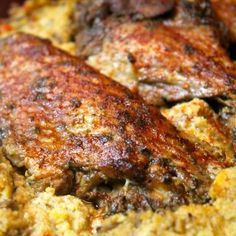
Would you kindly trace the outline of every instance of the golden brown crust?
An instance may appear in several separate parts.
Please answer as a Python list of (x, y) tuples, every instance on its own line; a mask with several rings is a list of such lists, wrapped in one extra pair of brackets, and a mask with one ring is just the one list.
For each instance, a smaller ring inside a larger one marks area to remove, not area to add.
[(59, 193), (69, 193), (80, 190), (85, 186), (85, 192), (95, 190), (99, 184), (111, 181), (129, 179), (136, 182), (142, 190), (153, 201), (152, 208), (157, 208), (164, 202), (165, 206), (179, 204), (188, 201), (202, 201), (206, 199), (206, 193), (214, 175), (214, 170), (228, 165), (225, 160), (216, 160), (208, 154), (202, 152), (198, 148), (181, 138), (178, 133), (159, 112), (156, 108), (147, 106), (142, 99), (132, 93), (124, 87), (97, 72), (79, 59), (71, 56), (55, 48), (47, 41), (25, 34), (17, 34), (0, 42), (0, 86), (1, 94), (0, 107), (1, 143), (6, 156), (14, 165), (19, 167), (24, 166), (27, 170), (28, 180), (35, 184), (41, 189), (49, 185), (55, 187)]

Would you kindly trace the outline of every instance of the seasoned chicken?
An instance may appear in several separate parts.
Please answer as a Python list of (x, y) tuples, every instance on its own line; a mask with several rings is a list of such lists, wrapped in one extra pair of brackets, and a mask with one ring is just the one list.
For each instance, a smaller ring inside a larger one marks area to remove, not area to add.
[(47, 41), (25, 34), (18, 34), (0, 41), (0, 89), (1, 93), (0, 108), (0, 133), (2, 149), (5, 156), (16, 168), (25, 168), (28, 182), (38, 190), (51, 186), (55, 188), (58, 194), (73, 193), (100, 206), (106, 206), (108, 214), (128, 209), (172, 207), (181, 204), (191, 202), (203, 202), (207, 200), (208, 188), (218, 170), (229, 165), (229, 161), (214, 156), (200, 149), (182, 138), (177, 131), (159, 112), (156, 108), (146, 105), (142, 99), (121, 85), (100, 74), (79, 59), (71, 56), (55, 48)]
[(189, 16), (189, 20), (185, 11), (178, 10), (173, 17), (169, 17), (162, 19), (135, 21), (131, 18), (126, 16), (121, 17), (109, 16), (104, 19), (96, 17), (92, 25), (79, 32), (77, 38), (78, 54), (86, 58), (89, 64), (96, 68), (100, 71), (126, 86), (132, 90), (139, 93), (148, 103), (158, 105), (162, 104), (166, 101), (173, 102), (189, 99), (196, 97), (211, 97), (227, 95), (236, 89), (235, 74), (234, 67), (220, 43), (217, 36), (217, 32), (214, 27), (207, 23), (207, 15), (204, 22), (199, 22), (197, 17), (190, 11)]
[(229, 32), (231, 42), (234, 43), (236, 43), (236, 1), (234, 0), (211, 0), (212, 6), (214, 10), (216, 15), (224, 24), (227, 28)]

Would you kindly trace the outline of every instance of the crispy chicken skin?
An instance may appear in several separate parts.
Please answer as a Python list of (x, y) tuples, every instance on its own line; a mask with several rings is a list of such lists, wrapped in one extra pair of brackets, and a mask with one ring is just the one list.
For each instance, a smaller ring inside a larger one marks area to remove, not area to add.
[[(188, 202), (201, 202), (206, 200), (208, 188), (217, 170), (228, 165), (227, 160), (217, 159), (201, 150), (179, 136), (178, 132), (159, 112), (156, 108), (148, 106), (137, 96), (121, 85), (100, 74), (79, 59), (71, 56), (55, 48), (47, 41), (25, 34), (17, 34), (0, 41), (0, 89), (1, 93), (0, 108), (0, 118), (1, 143), (4, 154), (14, 166), (26, 168), (28, 182), (38, 189), (43, 189), (47, 186), (54, 186), (59, 194), (74, 193), (87, 200), (94, 200), (104, 202), (116, 202), (116, 206), (111, 204), (112, 213), (123, 209), (120, 205), (131, 205), (135, 208), (142, 208), (150, 205), (152, 209), (177, 205)], [(131, 183), (121, 190), (117, 189), (109, 195), (108, 191), (98, 193), (101, 185), (126, 180)], [(114, 197), (118, 201), (111, 201)]]
[[(160, 105), (166, 102), (176, 102), (189, 99), (196, 97), (203, 98), (227, 95), (231, 92), (236, 90), (235, 73), (234, 67), (227, 54), (221, 45), (216, 28), (213, 24), (211, 18), (211, 14), (206, 12), (205, 8), (198, 10), (197, 6), (205, 1), (196, 1), (194, 8), (189, 2), (187, 7), (183, 4), (179, 4), (180, 6), (172, 16), (162, 19), (147, 20), (137, 21), (128, 16), (117, 17), (113, 15), (102, 18), (96, 17), (91, 27), (91, 25), (78, 33), (77, 40), (78, 54), (83, 57), (88, 58), (88, 63), (110, 77), (128, 87), (133, 91), (138, 92), (149, 104)], [(121, 72), (125, 70), (122, 67), (122, 63), (128, 65), (131, 75), (120, 76)], [(185, 2), (189, 1), (180, 1), (180, 3)]]

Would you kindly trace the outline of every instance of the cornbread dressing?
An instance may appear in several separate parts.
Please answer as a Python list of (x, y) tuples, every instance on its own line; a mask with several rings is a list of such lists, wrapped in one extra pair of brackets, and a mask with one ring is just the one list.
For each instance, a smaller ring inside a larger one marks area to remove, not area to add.
[(15, 33), (16, 32), (23, 32), (32, 34), (44, 38), (50, 39), (54, 45), (73, 54), (75, 53), (75, 45), (72, 40), (73, 34), (75, 30), (75, 25), (73, 22), (73, 13), (76, 6), (77, 0), (59, 0), (55, 1), (49, 0), (27, 0), (23, 6), (15, 6), (11, 9), (10, 14), (10, 18), (0, 21), (0, 37), (4, 37)]

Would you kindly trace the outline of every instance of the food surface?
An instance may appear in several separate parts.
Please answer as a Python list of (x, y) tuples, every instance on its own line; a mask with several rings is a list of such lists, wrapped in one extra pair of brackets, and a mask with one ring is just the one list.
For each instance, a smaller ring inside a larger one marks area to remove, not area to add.
[[(109, 10), (114, 13), (119, 15), (121, 14), (136, 15), (138, 14), (140, 18), (145, 17), (154, 17), (165, 13), (169, 11), (173, 8), (174, 4), (174, 0), (123, 0), (119, 1), (115, 0), (105, 0), (104, 3), (108, 9)], [(92, 2), (91, 0), (90, 5)]]
[(234, 94), (232, 94), (232, 98), (230, 100), (222, 101), (225, 106), (222, 107), (219, 114), (222, 120), (226, 126), (230, 129), (231, 133), (231, 135), (234, 145), (235, 153), (236, 151), (236, 95)]
[(180, 132), (188, 139), (193, 143), (197, 143), (210, 153), (216, 157), (230, 160), (234, 160), (234, 155), (235, 155), (230, 136), (229, 131), (220, 121), (217, 116), (209, 106), (207, 103), (202, 100), (198, 99), (193, 100), (185, 103), (179, 104), (169, 109), (162, 109), (162, 113), (171, 123), (175, 125)]
[(16, 32), (24, 32), (36, 35), (45, 38), (50, 39), (53, 43), (55, 45), (73, 54), (75, 51), (75, 46), (72, 40), (73, 35), (75, 30), (75, 25), (72, 20), (75, 7), (77, 0), (61, 0), (57, 1), (45, 0), (34, 0), (32, 1), (26, 1), (22, 7), (16, 6), (12, 8), (10, 13), (11, 17), (7, 19), (0, 21), (0, 37), (3, 37), (12, 34)]
[(13, 236), (24, 235), (31, 235), (35, 236), (44, 235), (52, 236), (65, 235), (91, 235), (91, 231), (98, 223), (100, 212), (95, 210), (92, 206), (83, 202), (79, 199), (73, 196), (68, 195), (66, 196), (55, 196), (54, 189), (48, 187), (45, 192), (37, 193), (28, 185), (24, 177), (16, 172), (14, 170), (9, 161), (8, 161), (1, 155), (0, 166), (1, 170), (0, 189), (0, 236), (9, 235)]
[[(234, 2), (210, 0), (156, 0), (152, 1), (94, 0), (28, 0), (21, 6), (12, 6), (9, 18), (0, 19), (0, 64), (0, 236), (29, 236), (123, 235), (236, 235), (235, 193), (236, 173), (235, 165), (236, 137), (236, 107), (235, 103), (236, 75), (235, 65), (228, 55), (227, 48), (234, 40)], [(56, 48), (79, 55), (81, 60)], [(34, 36), (17, 32), (29, 33), (51, 41), (44, 40)], [(86, 65), (84, 60), (96, 69)]]
[[(235, 79), (224, 67), (222, 63), (212, 60), (208, 54), (201, 50), (200, 41), (193, 46), (190, 40), (186, 39), (178, 32), (178, 28), (169, 27), (156, 22), (129, 22), (125, 20), (122, 25), (119, 20), (111, 23), (111, 29), (105, 38), (101, 52), (88, 58), (88, 63), (107, 75), (120, 82), (129, 87), (131, 90), (136, 91), (150, 104), (162, 104), (166, 101), (170, 102), (177, 101), (194, 97), (209, 97), (226, 95), (231, 91), (235, 91)], [(126, 76), (129, 76), (129, 80), (125, 80)], [(125, 72), (122, 71), (125, 63)]]
[(235, 92), (236, 87), (235, 80), (235, 69), (233, 64), (220, 44), (215, 27), (210, 24), (199, 23), (189, 9), (190, 15), (188, 20), (186, 11), (179, 10), (174, 17), (163, 20), (149, 20), (137, 21), (127, 16), (119, 17), (109, 15), (103, 19), (98, 17), (94, 19), (94, 23), (78, 33), (77, 40), (78, 54), (86, 58), (88, 63), (110, 77), (137, 92), (150, 104), (161, 105), (166, 102), (174, 102), (189, 99), (195, 97), (206, 98), (204, 97), (226, 96), (231, 92)]
[[(1, 169), (4, 165), (4, 172), (1, 171), (1, 176), (0, 183), (2, 187), (6, 182), (13, 183), (17, 193), (13, 195), (7, 195), (8, 202), (12, 201), (19, 206), (17, 210), (13, 210), (10, 205), (6, 207), (1, 194), (0, 221), (0, 235), (88, 235), (92, 235), (91, 229), (99, 235), (119, 235), (124, 232), (127, 235), (151, 235), (164, 234), (178, 235), (182, 234), (189, 235), (195, 235), (200, 232), (209, 235), (232, 235), (235, 231), (235, 213), (234, 209), (235, 201), (235, 195), (236, 171), (235, 167), (221, 171), (211, 187), (210, 194), (214, 200), (213, 204), (203, 206), (199, 205), (193, 205), (181, 207), (175, 212), (167, 212), (164, 214), (157, 214), (150, 211), (139, 213), (130, 212), (127, 216), (119, 214), (108, 218), (101, 223), (100, 213), (95, 211), (88, 205), (86, 205), (73, 196), (55, 196), (52, 189), (47, 189), (46, 192), (40, 193), (36, 196), (32, 193), (27, 196), (26, 194), (32, 191), (26, 186), (25, 179), (14, 173), (13, 169), (8, 161), (1, 157)], [(11, 184), (8, 191), (13, 192), (13, 187)]]
[(212, 204), (203, 205), (192, 205), (180, 207), (177, 211), (173, 212), (168, 211), (164, 214), (158, 214), (151, 212), (146, 212), (138, 214), (132, 212), (127, 215), (129, 216), (120, 215), (116, 215), (105, 220), (100, 230), (100, 235), (109, 235), (116, 236), (124, 234), (127, 235), (152, 235), (150, 236), (159, 235), (188, 235), (186, 236), (195, 235), (209, 235), (213, 236), (218, 235), (224, 235), (228, 236), (235, 235), (236, 231), (236, 225), (235, 210), (234, 212), (236, 194), (235, 189), (236, 185), (236, 168), (234, 168), (223, 170), (217, 177), (211, 189), (210, 194), (214, 200)]
[[(130, 212), (127, 216), (119, 214), (109, 217), (102, 221), (101, 213), (95, 210), (87, 204), (82, 203), (79, 199), (72, 196), (55, 196), (53, 189), (49, 188), (45, 191), (36, 195), (27, 185), (25, 179), (21, 176), (13, 172), (13, 168), (8, 161), (1, 157), (1, 167), (4, 166), (4, 171), (1, 175), (0, 183), (5, 185), (4, 180), (14, 184), (15, 190), (11, 186), (9, 191), (16, 191), (14, 195), (8, 195), (8, 202), (12, 201), (17, 208), (17, 210), (12, 209), (11, 205), (3, 207), (3, 201), (1, 201), (0, 213), (0, 235), (61, 235), (92, 235), (93, 233), (99, 235), (119, 235), (124, 232), (127, 235), (157, 235), (161, 234), (174, 235), (196, 235), (199, 233), (210, 235), (231, 235), (235, 232), (235, 213), (234, 209), (235, 201), (235, 195), (236, 171), (235, 167), (223, 170), (219, 173), (210, 190), (210, 194), (213, 200), (213, 204), (184, 206), (173, 212), (168, 211), (163, 214), (159, 214), (148, 211), (140, 213)], [(25, 193), (32, 193), (27, 195)]]
[[(149, 208), (156, 209), (191, 202), (206, 202), (208, 189), (215, 175), (219, 169), (230, 164), (226, 157), (216, 158), (198, 147), (183, 139), (174, 128), (159, 112), (156, 108), (147, 106), (141, 98), (133, 94), (126, 88), (98, 73), (79, 59), (71, 56), (53, 47), (49, 42), (24, 34), (18, 34), (0, 41), (0, 54), (2, 67), (0, 68), (1, 86), (1, 139), (4, 155), (16, 168), (27, 168), (28, 181), (38, 189), (42, 190), (48, 186), (53, 186), (58, 193), (64, 194), (73, 193), (87, 200), (92, 201), (107, 207), (109, 212), (123, 211), (128, 208)], [(114, 186), (124, 183), (127, 179), (135, 184), (125, 190)], [(102, 188), (110, 185), (111, 190), (106, 193)], [(130, 191), (135, 193), (136, 197), (131, 196)]]
[(213, 9), (214, 9), (216, 16), (222, 21), (229, 31), (230, 39), (233, 43), (236, 43), (236, 13), (235, 15), (236, 9), (236, 1), (234, 0), (211, 0)]

